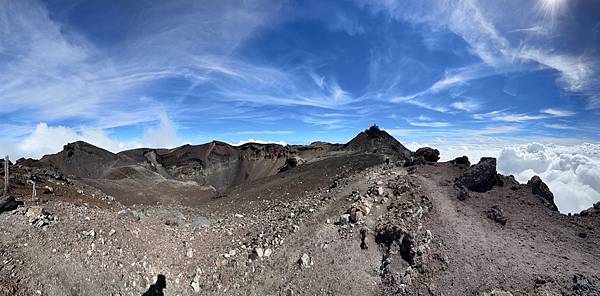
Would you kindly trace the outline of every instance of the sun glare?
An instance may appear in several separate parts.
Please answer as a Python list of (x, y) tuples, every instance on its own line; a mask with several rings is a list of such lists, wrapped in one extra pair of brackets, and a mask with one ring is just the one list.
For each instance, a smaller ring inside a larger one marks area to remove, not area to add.
[(549, 17), (553, 18), (565, 8), (565, 5), (567, 0), (539, 0), (538, 3), (538, 10), (541, 15), (545, 17)]

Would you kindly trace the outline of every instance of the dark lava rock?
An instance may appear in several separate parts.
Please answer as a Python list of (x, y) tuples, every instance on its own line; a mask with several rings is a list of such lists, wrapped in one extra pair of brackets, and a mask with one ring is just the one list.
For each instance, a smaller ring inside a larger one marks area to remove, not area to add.
[(465, 187), (470, 190), (478, 192), (485, 192), (491, 189), (497, 183), (496, 160), (495, 158), (481, 158), (479, 163), (469, 168), (463, 175), (458, 178), (455, 182), (459, 187)]
[(413, 153), (413, 157), (417, 156), (422, 156), (425, 161), (430, 162), (436, 162), (440, 159), (439, 154), (439, 150), (428, 147), (422, 147), (417, 150), (417, 151)]
[[(4, 168), (4, 164), (5, 160), (4, 158), (0, 158), (0, 169), (3, 169)], [(9, 163), (9, 167), (14, 165), (13, 164), (9, 159), (8, 165)]]
[(467, 156), (460, 156), (462, 157), (458, 157), (452, 160), (451, 163), (455, 165), (468, 166), (466, 167), (470, 166), (470, 162)]
[(587, 276), (579, 273), (573, 274), (573, 281), (572, 288), (574, 295), (579, 296), (600, 296), (600, 280), (593, 276)]
[(545, 183), (541, 179), (539, 176), (534, 176), (528, 181), (527, 186), (531, 188), (532, 193), (540, 197), (544, 203), (544, 205), (554, 211), (558, 211), (556, 204), (554, 202), (554, 198), (553, 194)]
[(413, 235), (410, 233), (406, 233), (402, 239), (402, 241), (400, 247), (400, 254), (403, 259), (411, 265), (414, 265), (415, 261), (416, 254), (415, 245), (415, 241)]
[(13, 196), (7, 195), (9, 196), (4, 196), (0, 197), (0, 213), (17, 209), (17, 208), (19, 204), (15, 199)]
[(279, 172), (283, 172), (299, 166), (303, 164), (304, 162), (304, 160), (298, 157), (294, 156), (286, 159), (286, 161), (285, 165), (281, 168), (280, 168)]
[(408, 167), (425, 164), (426, 162), (425, 158), (422, 156), (410, 156), (409, 159), (408, 157), (404, 163), (405, 168), (406, 167)]
[(580, 215), (583, 216), (600, 215), (600, 202), (598, 202), (588, 209), (582, 211), (581, 210)]
[(468, 190), (465, 187), (461, 186), (455, 186), (455, 187), (458, 191), (458, 193), (457, 198), (462, 201), (463, 201), (470, 197), (469, 196)]
[(507, 220), (507, 219), (504, 215), (502, 210), (497, 206), (493, 206), (492, 208), (487, 211), (487, 216), (492, 220), (504, 226), (506, 224)]

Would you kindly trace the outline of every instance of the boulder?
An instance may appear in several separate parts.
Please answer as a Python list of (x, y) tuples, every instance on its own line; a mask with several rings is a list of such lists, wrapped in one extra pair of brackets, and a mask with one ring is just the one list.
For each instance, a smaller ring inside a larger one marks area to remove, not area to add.
[(581, 211), (579, 215), (583, 216), (600, 215), (600, 202), (597, 202), (591, 207), (585, 210)]
[(299, 264), (301, 268), (308, 268), (313, 265), (313, 262), (311, 256), (305, 253), (304, 254), (303, 253), (298, 261), (298, 265)]
[(358, 223), (362, 221), (364, 217), (364, 213), (357, 208), (355, 207), (351, 208), (349, 215), (350, 214), (349, 218), (350, 222), (354, 223)]
[(46, 215), (46, 210), (39, 206), (32, 206), (28, 208), (25, 214), (26, 217), (31, 218), (35, 218)]
[(423, 157), (424, 160), (428, 162), (436, 162), (440, 159), (439, 154), (439, 150), (428, 147), (422, 147), (417, 150), (417, 151), (413, 153), (413, 156), (419, 157), (419, 156)]
[(472, 191), (481, 192), (485, 192), (491, 189), (497, 183), (496, 158), (487, 158), (483, 157), (478, 164), (474, 165), (468, 169), (465, 173), (456, 180), (455, 183), (458, 187), (464, 187)]
[(554, 211), (558, 211), (556, 204), (554, 202), (554, 198), (553, 194), (545, 183), (541, 179), (539, 176), (534, 176), (528, 181), (527, 186), (531, 189), (532, 193), (540, 197), (546, 207), (547, 207)]
[(283, 172), (288, 170), (299, 166), (305, 163), (306, 161), (303, 159), (297, 156), (292, 156), (288, 158), (287, 158), (284, 166), (280, 168), (279, 172)]
[(469, 198), (469, 189), (468, 191), (465, 187), (461, 187), (459, 188), (458, 189), (458, 195), (456, 196), (460, 201), (467, 200), (465, 199)]
[(350, 223), (350, 214), (343, 214), (339, 216), (338, 224), (343, 225)]
[(507, 220), (507, 219), (504, 215), (502, 210), (497, 206), (493, 206), (492, 208), (487, 211), (487, 214), (488, 218), (504, 226), (506, 224)]
[(455, 165), (470, 167), (470, 162), (467, 156), (463, 156), (455, 158), (450, 162)]
[(413, 156), (411, 156), (405, 160), (404, 165), (406, 167), (414, 166), (419, 165), (425, 164), (426, 162), (425, 158), (423, 156), (415, 155)]
[(415, 262), (416, 252), (415, 246), (416, 248), (416, 243), (413, 235), (409, 232), (404, 235), (400, 246), (400, 254), (403, 259), (412, 266)]
[(128, 209), (126, 209), (119, 211), (117, 214), (118, 218), (123, 219), (135, 221), (139, 221), (144, 215), (141, 213), (137, 211)]
[(9, 195), (8, 196), (4, 196), (0, 197), (0, 213), (2, 213), (6, 211), (11, 211), (17, 209), (17, 208), (19, 204), (15, 199), (13, 196)]

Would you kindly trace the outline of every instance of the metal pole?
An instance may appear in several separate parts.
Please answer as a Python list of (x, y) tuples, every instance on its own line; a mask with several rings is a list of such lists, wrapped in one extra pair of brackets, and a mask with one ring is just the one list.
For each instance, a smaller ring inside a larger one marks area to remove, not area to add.
[(9, 191), (9, 158), (8, 154), (5, 158), (4, 163), (5, 180), (4, 181), (4, 194), (7, 195), (8, 195)]

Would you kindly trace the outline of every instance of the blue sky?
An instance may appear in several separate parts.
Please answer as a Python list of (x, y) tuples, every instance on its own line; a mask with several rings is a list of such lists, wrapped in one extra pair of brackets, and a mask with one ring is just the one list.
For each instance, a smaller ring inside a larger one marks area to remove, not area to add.
[(0, 0), (0, 146), (0, 152), (35, 157), (57, 151), (68, 141), (83, 139), (113, 151), (140, 146), (175, 146), (185, 143), (201, 143), (216, 139), (234, 143), (252, 140), (298, 144), (319, 140), (345, 142), (375, 122), (408, 145), (493, 147), (534, 141), (561, 144), (596, 143), (600, 138), (600, 1), (539, 0), (525, 1), (170, 1), (61, 1)]

